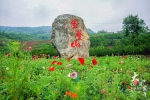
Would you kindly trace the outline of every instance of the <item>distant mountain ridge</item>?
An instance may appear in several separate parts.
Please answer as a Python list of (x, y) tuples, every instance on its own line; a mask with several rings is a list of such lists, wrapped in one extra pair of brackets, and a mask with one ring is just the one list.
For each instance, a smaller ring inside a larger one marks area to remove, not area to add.
[(7, 33), (23, 34), (50, 34), (51, 32), (51, 26), (46, 26), (32, 27), (16, 27), (4, 26), (0, 26), (0, 31), (5, 31)]
[[(24, 34), (51, 34), (52, 28), (51, 26), (45, 26), (31, 27), (16, 27), (4, 26), (0, 26), (0, 31), (5, 31), (7, 33)], [(96, 33), (91, 30), (91, 29), (87, 29), (87, 30), (89, 34)]]
[(87, 30), (89, 34), (96, 33), (90, 29), (87, 29)]

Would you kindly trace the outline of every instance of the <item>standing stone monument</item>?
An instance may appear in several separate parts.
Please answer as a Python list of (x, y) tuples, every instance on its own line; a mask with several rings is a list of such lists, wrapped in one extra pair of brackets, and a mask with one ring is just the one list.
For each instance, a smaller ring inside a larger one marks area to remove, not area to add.
[(89, 57), (90, 42), (86, 27), (85, 27), (83, 19), (77, 16), (68, 14), (65, 14), (58, 16), (54, 21), (52, 25), (52, 33), (51, 35), (52, 43), (57, 51), (58, 51), (60, 57), (70, 58), (74, 58), (76, 59), (80, 57), (87, 58)]

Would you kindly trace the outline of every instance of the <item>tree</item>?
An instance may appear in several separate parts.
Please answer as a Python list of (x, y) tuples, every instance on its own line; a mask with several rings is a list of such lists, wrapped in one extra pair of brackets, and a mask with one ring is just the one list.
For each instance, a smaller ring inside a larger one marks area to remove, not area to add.
[(124, 17), (123, 24), (123, 31), (124, 31), (126, 36), (130, 35), (131, 36), (133, 47), (134, 45), (134, 40), (136, 36), (137, 35), (141, 32), (144, 31), (148, 31), (148, 27), (145, 27), (145, 25), (144, 20), (138, 18), (138, 15), (134, 16), (132, 14), (130, 15), (125, 18)]

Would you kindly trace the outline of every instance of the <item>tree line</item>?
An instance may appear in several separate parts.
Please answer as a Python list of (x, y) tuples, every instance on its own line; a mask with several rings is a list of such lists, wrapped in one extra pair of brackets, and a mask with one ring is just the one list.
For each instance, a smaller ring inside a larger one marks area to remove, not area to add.
[(26, 41), (39, 40), (49, 40), (50, 39), (50, 35), (46, 34), (27, 34), (17, 33), (19, 34), (13, 33), (8, 33), (4, 31), (0, 31), (0, 39), (8, 39), (20, 41)]
[(131, 37), (128, 36), (127, 38), (125, 35), (125, 33), (121, 32), (123, 33), (106, 34), (102, 34), (100, 33), (90, 36), (91, 46), (90, 51), (90, 55), (93, 56), (97, 56), (114, 55), (119, 55), (136, 54), (143, 54), (145, 55), (150, 54), (150, 33), (142, 33), (137, 36), (134, 41), (134, 47), (132, 43)]

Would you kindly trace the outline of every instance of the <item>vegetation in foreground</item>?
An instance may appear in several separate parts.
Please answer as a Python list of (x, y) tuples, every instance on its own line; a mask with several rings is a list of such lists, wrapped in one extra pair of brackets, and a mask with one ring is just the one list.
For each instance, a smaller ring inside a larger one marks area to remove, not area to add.
[(18, 46), (13, 46), (11, 50), (10, 54), (4, 55), (2, 53), (0, 60), (0, 96), (2, 100), (40, 100), (38, 99), (45, 100), (75, 100), (73, 99), (82, 100), (113, 100), (114, 98), (117, 100), (143, 100), (150, 99), (150, 79), (149, 81), (150, 73), (150, 59), (144, 56), (113, 56), (95, 57), (91, 57), (87, 59), (79, 58), (77, 60), (71, 59), (60, 58), (54, 57), (50, 59), (46, 59), (43, 55), (43, 58), (33, 58), (28, 51), (26, 53), (22, 52)]

